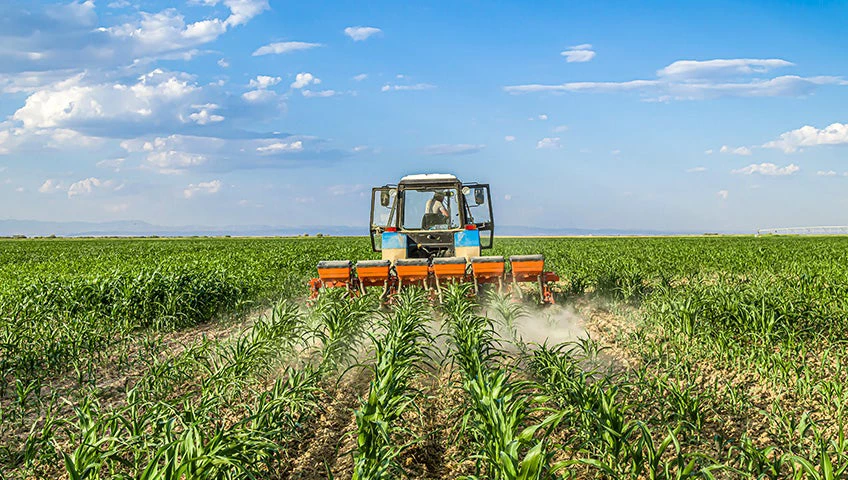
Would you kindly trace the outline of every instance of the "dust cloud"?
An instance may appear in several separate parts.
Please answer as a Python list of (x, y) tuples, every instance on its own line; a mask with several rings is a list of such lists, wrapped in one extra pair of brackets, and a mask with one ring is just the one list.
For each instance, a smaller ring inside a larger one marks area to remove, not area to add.
[(566, 342), (572, 342), (587, 336), (584, 320), (572, 306), (563, 306), (556, 305), (542, 309), (527, 310), (527, 314), (516, 319), (515, 325), (519, 338), (526, 344), (540, 344), (554, 345)]

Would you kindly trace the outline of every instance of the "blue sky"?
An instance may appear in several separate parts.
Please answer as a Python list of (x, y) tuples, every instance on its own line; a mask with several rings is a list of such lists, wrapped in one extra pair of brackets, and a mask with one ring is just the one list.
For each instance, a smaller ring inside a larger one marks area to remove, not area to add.
[(287, 3), (263, 0), (195, 0), (182, 2), (75, 1), (71, 2), (6, 2), (0, 8), (0, 218), (64, 221), (142, 220), (163, 225), (366, 225), (370, 186), (396, 182), (404, 173), (450, 172), (465, 180), (492, 183), (497, 223), (558, 227), (722, 231), (750, 231), (758, 227), (848, 224), (848, 208), (848, 54), (848, 6), (842, 2), (501, 2), (358, 3), (346, 2)]

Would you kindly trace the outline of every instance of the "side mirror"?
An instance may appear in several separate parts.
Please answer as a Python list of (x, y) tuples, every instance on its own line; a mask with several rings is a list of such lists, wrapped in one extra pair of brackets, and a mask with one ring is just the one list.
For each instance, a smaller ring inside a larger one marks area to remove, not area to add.
[(388, 191), (387, 190), (383, 190), (381, 191), (380, 192), (380, 203), (382, 207), (388, 207), (390, 204), (390, 196)]
[(486, 197), (484, 188), (475, 188), (474, 192), (474, 196), (475, 202), (478, 205), (485, 203), (485, 199)]

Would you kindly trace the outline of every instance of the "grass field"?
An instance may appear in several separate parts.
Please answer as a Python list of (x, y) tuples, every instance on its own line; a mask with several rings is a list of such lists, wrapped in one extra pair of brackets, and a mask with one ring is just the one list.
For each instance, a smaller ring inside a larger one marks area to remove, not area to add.
[(432, 304), (424, 293), (409, 288), (390, 309), (381, 309), (376, 294), (350, 300), (332, 291), (313, 304), (306, 304), (306, 283), (319, 259), (377, 259), (364, 238), (232, 239), (2, 240), (0, 248), (0, 478), (147, 479), (242, 478), (412, 478), (421, 479), (650, 478), (848, 478), (845, 414), (848, 403), (848, 237), (682, 237), (678, 238), (513, 238), (496, 240), (495, 254), (545, 253), (549, 269), (560, 274), (555, 308), (541, 308), (490, 294), (471, 300), (467, 287), (453, 286), (441, 304)]

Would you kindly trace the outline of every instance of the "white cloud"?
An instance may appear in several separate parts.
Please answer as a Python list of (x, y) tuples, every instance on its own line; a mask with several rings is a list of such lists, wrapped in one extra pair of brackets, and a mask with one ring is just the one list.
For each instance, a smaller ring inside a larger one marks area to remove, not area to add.
[(323, 46), (319, 43), (314, 43), (294, 41), (284, 42), (272, 43), (261, 47), (253, 52), (252, 56), (259, 56), (273, 54), (285, 54), (293, 52), (307, 50)]
[(274, 91), (262, 89), (257, 89), (246, 92), (242, 94), (242, 98), (248, 102), (253, 103), (262, 103), (274, 99), (278, 96)]
[(173, 74), (157, 69), (147, 74), (140, 76), (135, 84), (86, 84), (82, 74), (34, 93), (27, 98), (24, 105), (13, 114), (13, 119), (22, 122), (25, 128), (47, 128), (97, 121), (110, 123), (135, 121), (147, 123), (168, 118), (176, 120), (200, 93), (201, 89), (186, 74)]
[(751, 156), (752, 152), (750, 148), (744, 146), (740, 147), (730, 147), (724, 144), (718, 151), (723, 154), (728, 154), (746, 156)]
[(610, 153), (611, 155), (616, 156), (620, 155), (621, 151), (620, 149), (614, 149), (610, 151)]
[(199, 110), (189, 115), (189, 119), (200, 125), (205, 125), (211, 123), (215, 123), (223, 121), (225, 118), (219, 114), (210, 113), (220, 108), (217, 104), (206, 104), (204, 105), (193, 105), (194, 108), (199, 108)]
[(712, 155), (714, 153), (713, 149), (709, 149), (704, 152), (707, 155)]
[[(222, 2), (230, 11), (230, 16), (225, 19), (213, 18), (202, 20), (192, 23), (186, 23), (183, 15), (172, 7), (157, 13), (138, 12), (139, 17), (121, 25), (99, 28), (98, 30), (132, 46), (132, 53), (137, 56), (158, 55), (165, 53), (185, 51), (190, 48), (213, 41), (232, 27), (242, 25), (268, 8), (267, 0), (226, 0)], [(218, 0), (203, 0), (208, 5), (216, 5)]]
[(760, 164), (752, 164), (746, 167), (740, 169), (732, 170), (731, 173), (738, 174), (750, 175), (755, 173), (770, 176), (781, 176), (790, 175), (800, 170), (800, 167), (793, 164), (790, 164), (785, 167), (779, 167), (772, 163), (762, 163)]
[(116, 172), (119, 172), (123, 166), (126, 160), (125, 158), (116, 158), (114, 159), (110, 159), (102, 160), (96, 163), (96, 167), (103, 168), (111, 169)]
[(95, 10), (95, 5), (93, 0), (88, 0), (82, 1), (77, 0), (61, 5), (52, 5), (46, 14), (60, 21), (71, 22), (82, 25), (93, 25), (97, 20), (97, 16)]
[(657, 71), (659, 77), (686, 79), (698, 79), (707, 77), (730, 76), (747, 76), (759, 73), (766, 73), (773, 69), (793, 66), (793, 63), (780, 59), (716, 59), (707, 61), (679, 60)]
[(545, 121), (548, 120), (548, 115), (546, 114), (540, 114), (535, 118), (541, 121)]
[(848, 144), (848, 123), (834, 123), (822, 129), (807, 125), (795, 130), (783, 133), (777, 140), (771, 141), (763, 145), (764, 148), (775, 148), (783, 150), (786, 154), (795, 152), (802, 147), (808, 147), (824, 145), (833, 145)]
[(570, 128), (566, 125), (560, 125), (555, 127), (551, 130), (555, 133), (561, 133), (565, 132)]
[(832, 170), (826, 171), (821, 171), (821, 170), (816, 172), (817, 177), (818, 176), (829, 176), (827, 177), (837, 176), (837, 172), (836, 172)]
[(355, 41), (363, 41), (376, 34), (381, 33), (381, 29), (375, 27), (355, 26), (353, 27), (348, 27), (344, 29), (344, 34), (346, 35)]
[(121, 142), (121, 147), (127, 151), (127, 162), (140, 162), (140, 169), (156, 171), (161, 174), (179, 174), (191, 172), (195, 176), (207, 172), (220, 172), (258, 168), (282, 168), (316, 162), (330, 162), (343, 159), (350, 155), (350, 149), (332, 148), (327, 146), (327, 141), (316, 137), (301, 135), (288, 137), (276, 132), (269, 136), (250, 136), (246, 138), (205, 136), (177, 134), (166, 137), (141, 137)]
[(221, 68), (227, 68), (231, 65), (223, 58), (222, 58), (218, 60), (217, 63)]
[(582, 44), (570, 47), (566, 50), (561, 52), (562, 56), (566, 57), (566, 62), (571, 63), (579, 63), (591, 61), (596, 56), (596, 52), (592, 50), (592, 44)]
[(277, 142), (255, 148), (261, 154), (268, 154), (288, 152), (298, 152), (303, 150), (303, 146), (302, 141), (295, 141), (289, 143)]
[(510, 194), (505, 194), (504, 196), (504, 200), (509, 201), (512, 199), (512, 195)]
[(61, 182), (53, 179), (48, 179), (37, 189), (41, 193), (52, 193), (57, 192), (64, 189), (64, 187)]
[(294, 83), (293, 81), (290, 86), (295, 89), (300, 89), (305, 87), (311, 84), (320, 84), (321, 80), (310, 73), (307, 72), (297, 73)]
[(141, 153), (145, 155), (145, 163), (142, 168), (152, 169), (161, 174), (174, 175), (186, 173), (190, 169), (198, 167), (207, 163), (209, 159), (206, 154), (197, 152), (202, 148), (209, 150), (219, 147), (226, 142), (220, 139), (204, 137), (194, 137), (175, 134), (167, 137), (156, 137), (151, 140), (137, 139), (121, 141), (121, 147), (129, 153)]
[(355, 75), (352, 79), (358, 82), (365, 80), (368, 76), (368, 75), (364, 73), (360, 73), (362, 74)]
[(334, 90), (328, 90), (314, 91), (306, 89), (307, 90), (302, 90), (302, 96), (309, 98), (323, 98), (330, 97), (334, 96), (338, 94), (338, 92)]
[(485, 145), (465, 144), (440, 144), (436, 145), (427, 146), (422, 152), (426, 155), (432, 155), (436, 156), (447, 155), (463, 155), (476, 153), (482, 150), (486, 147)]
[[(227, 18), (226, 23), (231, 26), (243, 25), (256, 16), (270, 8), (267, 0), (223, 0), (222, 3), (230, 9), (231, 15)], [(208, 4), (217, 4), (218, 0), (204, 0)]]
[(7, 144), (11, 135), (10, 131), (6, 130), (0, 130), (0, 154), (5, 154), (9, 152), (8, 146), (4, 146), (4, 144)]
[[(214, 5), (219, 3), (229, 10), (229, 15), (201, 12), (197, 13), (198, 21), (189, 20), (179, 9), (170, 7), (179, 2), (163, 2), (167, 7), (159, 11), (142, 11), (150, 2), (118, 12), (104, 12), (100, 19), (93, 0), (64, 1), (59, 6), (54, 2), (2, 2), (3, 8), (4, 27), (0, 29), (0, 61), (5, 73), (0, 76), (0, 89), (6, 89), (3, 84), (18, 84), (12, 88), (33, 87), (33, 82), (38, 81), (37, 87), (49, 85), (44, 79), (61, 75), (66, 78), (83, 71), (93, 75), (100, 73), (109, 78), (135, 71), (141, 66), (160, 60), (185, 60), (211, 51), (203, 46), (218, 39), (233, 28), (243, 25), (269, 7), (267, 0), (192, 0), (188, 3)], [(110, 2), (108, 7), (121, 8), (132, 5), (124, 0)], [(195, 9), (186, 10), (186, 15), (195, 15)]]
[(207, 182), (201, 182), (197, 184), (189, 184), (183, 191), (184, 198), (189, 199), (199, 194), (214, 194), (220, 191), (223, 183), (219, 180), (214, 180)]
[(698, 173), (703, 172), (707, 170), (706, 167), (701, 166), (697, 166), (697, 167), (690, 168), (685, 171), (688, 173)]
[(72, 198), (76, 196), (84, 196), (92, 194), (95, 190), (100, 189), (118, 190), (124, 187), (121, 185), (116, 185), (112, 180), (101, 180), (95, 177), (91, 177), (72, 183), (67, 191), (68, 198)]
[(717, 196), (723, 200), (727, 200), (729, 195), (729, 191), (727, 190), (720, 190), (717, 192)]
[(560, 137), (546, 137), (537, 142), (536, 149), (552, 149), (561, 148)]
[(697, 61), (686, 60), (675, 62), (659, 70), (656, 79), (642, 79), (619, 82), (615, 81), (573, 82), (558, 84), (528, 84), (507, 86), (503, 89), (510, 94), (583, 92), (588, 93), (621, 93), (634, 92), (640, 94), (646, 101), (699, 100), (723, 97), (751, 97), (804, 96), (825, 85), (848, 85), (848, 81), (836, 76), (821, 76), (803, 77), (795, 75), (787, 75), (770, 78), (754, 77), (775, 68), (792, 64), (778, 59), (721, 59), (717, 60)]
[(413, 91), (428, 90), (436, 88), (435, 85), (424, 83), (417, 83), (419, 84), (407, 85), (397, 85), (385, 84), (381, 89), (382, 92), (395, 91)]
[(172, 175), (185, 173), (188, 168), (195, 167), (202, 165), (207, 162), (207, 157), (203, 155), (181, 151), (169, 150), (151, 153), (147, 157), (147, 162), (161, 174)]
[(277, 84), (282, 80), (280, 76), (275, 77), (263, 75), (259, 75), (254, 79), (249, 80), (249, 87), (257, 89), (266, 89), (271, 87)]
[(507, 142), (512, 142), (516, 140), (516, 137), (512, 135), (506, 135), (503, 139)]

